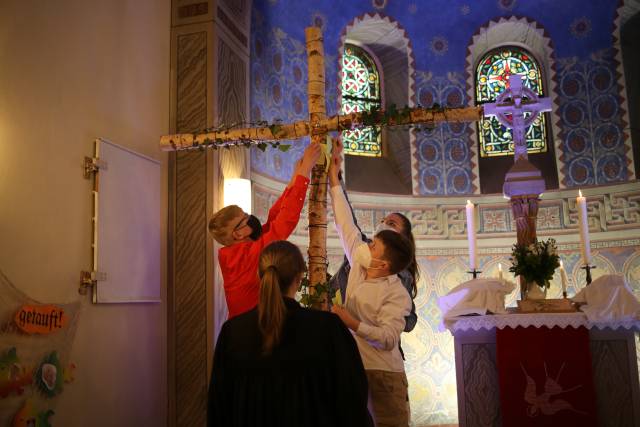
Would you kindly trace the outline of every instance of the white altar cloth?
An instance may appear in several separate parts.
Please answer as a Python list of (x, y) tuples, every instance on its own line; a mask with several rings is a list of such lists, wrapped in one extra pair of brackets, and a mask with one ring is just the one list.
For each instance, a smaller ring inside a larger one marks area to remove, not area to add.
[(460, 316), (447, 319), (446, 324), (447, 329), (452, 333), (471, 330), (476, 331), (483, 329), (487, 330), (522, 327), (547, 327), (551, 328), (555, 326), (562, 328), (570, 327), (577, 328), (583, 326), (589, 329), (597, 329), (601, 330), (606, 328), (615, 329), (623, 328), (623, 329), (640, 331), (640, 320), (625, 320), (601, 322), (591, 322), (584, 313), (578, 312), (574, 313), (534, 313), (520, 314), (516, 313), (492, 315), (468, 316)]

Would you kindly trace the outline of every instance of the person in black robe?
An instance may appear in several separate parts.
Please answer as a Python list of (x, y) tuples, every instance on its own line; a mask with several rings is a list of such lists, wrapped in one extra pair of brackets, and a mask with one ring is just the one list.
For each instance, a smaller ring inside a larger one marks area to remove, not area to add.
[(338, 317), (332, 313), (302, 308), (294, 299), (306, 267), (300, 250), (292, 243), (285, 241), (276, 241), (267, 246), (260, 255), (259, 272), (261, 285), (259, 305), (255, 308), (224, 323), (216, 344), (208, 400), (208, 427), (245, 426), (256, 427), (267, 426), (290, 427), (371, 427), (373, 423), (367, 409), (368, 388), (366, 375), (354, 338)]

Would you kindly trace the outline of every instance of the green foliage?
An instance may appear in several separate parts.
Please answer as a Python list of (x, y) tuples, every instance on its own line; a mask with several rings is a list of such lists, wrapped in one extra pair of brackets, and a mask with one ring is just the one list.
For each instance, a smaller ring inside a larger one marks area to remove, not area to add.
[[(221, 138), (207, 139), (199, 145), (194, 138), (192, 145), (194, 149), (203, 150), (207, 147), (212, 147), (215, 151), (219, 148), (229, 149), (233, 146), (243, 146), (247, 148), (254, 146), (264, 152), (269, 146), (282, 152), (286, 152), (291, 148), (291, 144), (282, 144), (276, 139), (283, 137), (283, 123), (281, 119), (276, 119), (270, 124), (265, 120), (254, 122), (240, 122), (229, 125), (223, 124), (202, 130), (202, 133), (213, 132), (220, 134), (240, 126), (251, 127), (265, 127), (269, 129), (274, 140), (266, 140), (245, 138), (234, 141), (225, 141)], [(432, 130), (436, 127), (434, 122), (418, 124), (405, 123), (410, 120), (412, 108), (407, 105), (399, 109), (395, 104), (391, 104), (384, 112), (378, 107), (374, 107), (369, 111), (362, 111), (360, 122), (353, 124), (357, 127), (364, 126), (387, 127), (391, 129), (413, 128), (417, 130)], [(446, 110), (436, 103), (429, 110), (433, 112), (442, 112)], [(347, 129), (351, 126), (341, 126), (341, 129)]]
[[(327, 281), (313, 285), (310, 284), (307, 275), (302, 279), (299, 291), (301, 294), (300, 303), (306, 307), (314, 307), (331, 300), (335, 296), (336, 290), (331, 288), (329, 281), (331, 277), (328, 273), (327, 276)], [(312, 293), (312, 288), (314, 292)]]
[(512, 265), (509, 270), (517, 276), (522, 276), (527, 283), (534, 282), (541, 286), (549, 288), (555, 269), (559, 267), (559, 257), (557, 253), (557, 247), (555, 239), (550, 238), (546, 242), (536, 240), (534, 243), (527, 245), (514, 244), (512, 252)]
[(282, 129), (282, 125), (278, 123), (274, 123), (268, 126), (273, 137), (276, 138), (281, 130)]

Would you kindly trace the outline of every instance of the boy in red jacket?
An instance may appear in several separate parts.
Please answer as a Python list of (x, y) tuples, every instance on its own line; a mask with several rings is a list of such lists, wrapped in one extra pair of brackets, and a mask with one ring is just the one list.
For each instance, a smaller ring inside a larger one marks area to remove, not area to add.
[(214, 214), (209, 223), (209, 230), (217, 242), (224, 246), (219, 251), (218, 258), (223, 277), (225, 294), (230, 318), (250, 310), (257, 305), (259, 296), (259, 281), (257, 272), (259, 256), (263, 248), (274, 240), (286, 240), (298, 224), (300, 213), (303, 207), (309, 182), (309, 176), (321, 153), (320, 144), (310, 143), (302, 157), (297, 163), (290, 181), (283, 193), (269, 211), (267, 222), (262, 226), (257, 217), (246, 213), (236, 205), (227, 206)]

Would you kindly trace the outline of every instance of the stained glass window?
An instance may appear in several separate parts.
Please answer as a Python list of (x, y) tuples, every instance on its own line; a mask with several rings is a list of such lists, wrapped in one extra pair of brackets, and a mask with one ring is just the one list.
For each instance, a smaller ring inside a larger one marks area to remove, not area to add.
[[(363, 111), (369, 111), (373, 108), (380, 108), (381, 103), (380, 86), (380, 77), (375, 64), (371, 56), (361, 48), (346, 43), (342, 58), (341, 92), (342, 96), (341, 114)], [(382, 155), (380, 129), (376, 127), (368, 127), (341, 132), (346, 155), (347, 154), (378, 157)]]
[[(478, 104), (495, 101), (496, 97), (507, 88), (509, 75), (520, 75), (524, 77), (523, 84), (541, 97), (544, 93), (540, 69), (534, 58), (526, 50), (516, 47), (502, 47), (489, 52), (479, 61), (476, 71), (476, 99)], [(481, 119), (478, 124), (478, 128), (480, 140), (481, 157), (512, 155), (514, 150), (511, 130), (501, 125), (495, 117)], [(539, 114), (526, 133), (528, 153), (546, 152), (547, 148), (545, 119), (544, 114)]]

